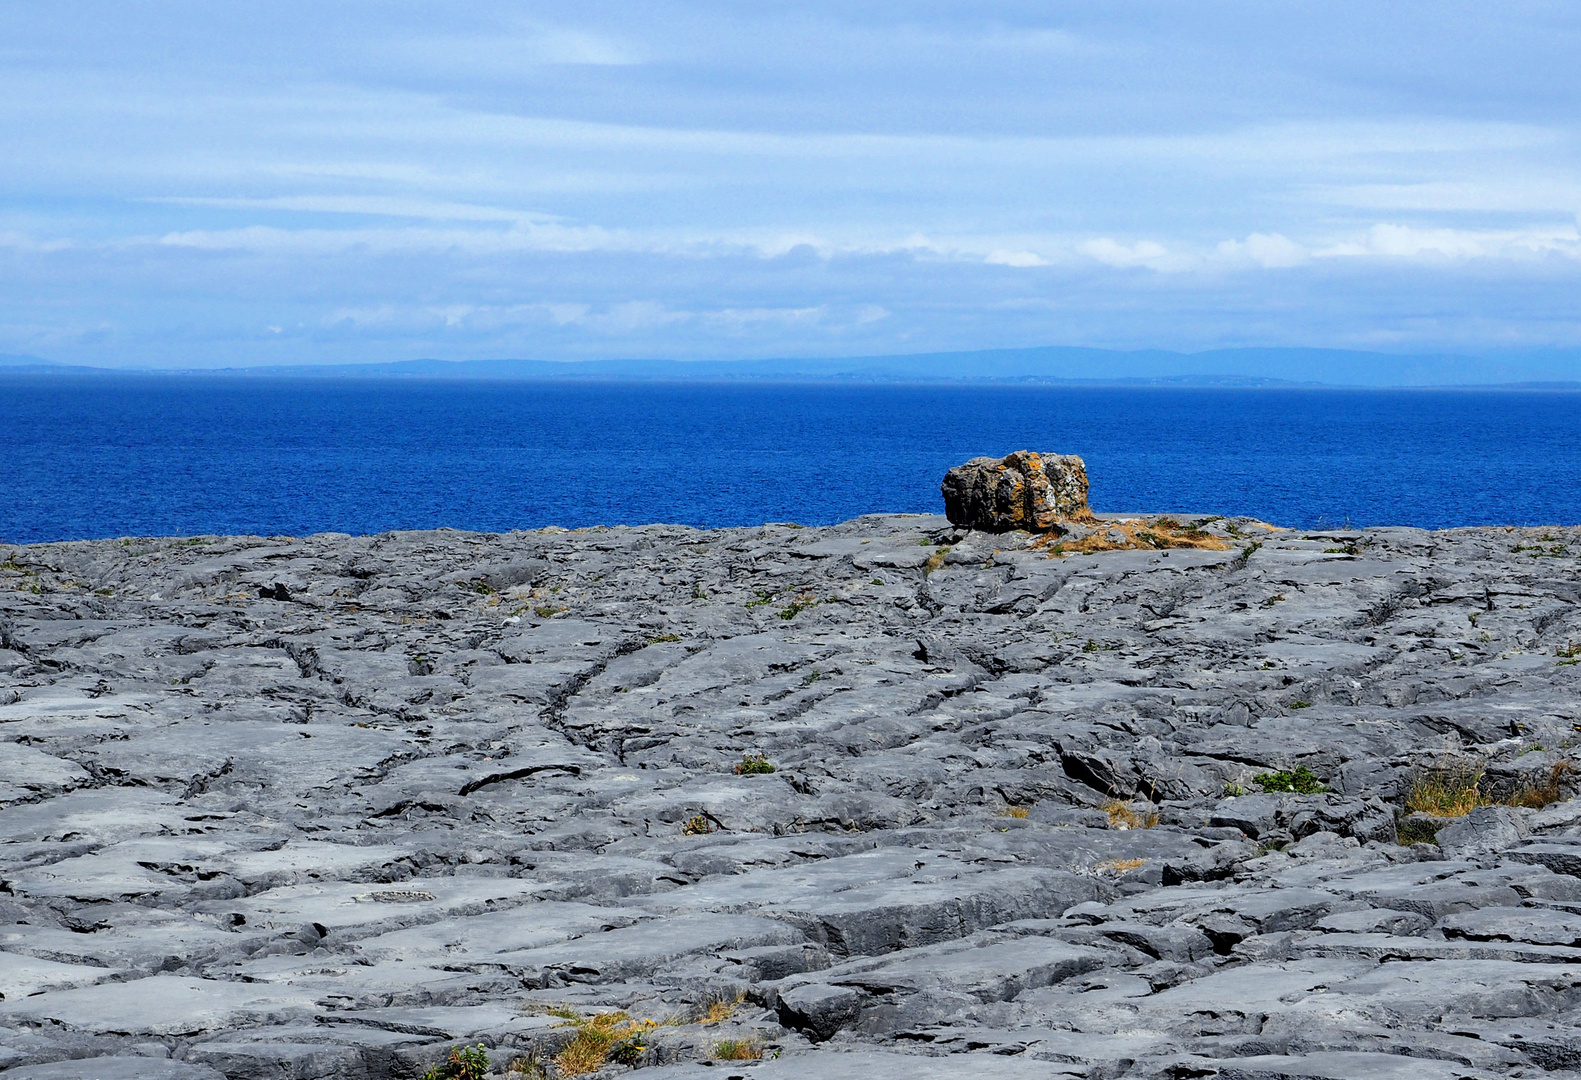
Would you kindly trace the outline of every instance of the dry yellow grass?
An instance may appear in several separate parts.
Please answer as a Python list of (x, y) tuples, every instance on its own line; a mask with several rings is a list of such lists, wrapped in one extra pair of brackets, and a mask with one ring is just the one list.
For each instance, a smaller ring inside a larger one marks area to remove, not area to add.
[(1549, 774), (1540, 780), (1529, 781), (1518, 788), (1509, 799), (1505, 800), (1508, 805), (1536, 809), (1540, 809), (1563, 798), (1561, 787), (1562, 779), (1574, 769), (1569, 761), (1560, 761), (1551, 766)]
[(554, 1059), (560, 1076), (566, 1077), (580, 1076), (601, 1069), (610, 1059), (611, 1054), (624, 1044), (640, 1052), (642, 1047), (633, 1041), (658, 1025), (653, 1020), (633, 1020), (624, 1012), (615, 1011), (597, 1014), (584, 1020), (572, 1013), (570, 1023), (578, 1029), (577, 1035)]
[(1482, 791), (1483, 770), (1479, 767), (1469, 765), (1449, 766), (1420, 771), (1413, 779), (1404, 800), (1405, 811), (1439, 817), (1460, 817), (1481, 806), (1496, 803), (1512, 806), (1539, 809), (1563, 799), (1563, 779), (1575, 770), (1570, 761), (1559, 761), (1551, 766), (1545, 776), (1527, 781), (1505, 796), (1495, 799)]
[(1406, 812), (1426, 814), (1439, 817), (1460, 817), (1489, 801), (1481, 792), (1479, 786), (1483, 774), (1481, 769), (1468, 766), (1452, 766), (1426, 770), (1417, 774), (1412, 781), (1405, 798)]
[(1027, 819), (1029, 812), (1027, 808), (1019, 806), (1007, 806), (1004, 810), (1002, 816), (1017, 819)]
[(1158, 824), (1159, 816), (1157, 812), (1149, 809), (1139, 811), (1122, 801), (1114, 798), (1100, 807), (1108, 815), (1110, 827), (1117, 829), (1152, 828)]
[(761, 1045), (751, 1040), (723, 1040), (714, 1047), (712, 1057), (717, 1060), (735, 1061), (758, 1060), (765, 1056)]
[(738, 995), (733, 998), (714, 1001), (710, 1003), (704, 1011), (698, 1022), (704, 1024), (715, 1024), (720, 1023), (730, 1018), (743, 1000), (743, 995)]

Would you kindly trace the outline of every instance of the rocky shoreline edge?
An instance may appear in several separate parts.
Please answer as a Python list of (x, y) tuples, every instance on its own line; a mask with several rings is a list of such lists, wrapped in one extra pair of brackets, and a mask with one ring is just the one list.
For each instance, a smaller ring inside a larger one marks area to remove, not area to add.
[(0, 1077), (40, 1080), (624, 1075), (663, 1077), (1521, 1077), (1577, 1075), (1581, 1058), (1581, 804), (1570, 801), (1581, 667), (1581, 529), (1283, 530), (1239, 518), (1096, 517), (1078, 538), (973, 531), (934, 516), (874, 515), (832, 526), (700, 530), (671, 526), (521, 532), (134, 539), (0, 547)]

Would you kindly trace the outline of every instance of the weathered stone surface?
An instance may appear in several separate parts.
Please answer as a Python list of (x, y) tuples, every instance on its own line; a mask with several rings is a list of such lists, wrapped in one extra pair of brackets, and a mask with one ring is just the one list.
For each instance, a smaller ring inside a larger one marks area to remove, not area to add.
[(1521, 812), (1509, 806), (1484, 806), (1473, 810), (1462, 819), (1438, 831), (1435, 842), (1449, 858), (1478, 858), (1500, 853), (1519, 845), (1528, 833), (1527, 827)]
[(71, 1060), (64, 1060), (7, 1070), (2, 1074), (10, 1080), (224, 1080), (224, 1074), (206, 1066), (145, 1056), (113, 1056)]
[(941, 485), (947, 517), (952, 524), (994, 532), (1021, 530), (1044, 532), (1058, 529), (1062, 521), (1088, 516), (1088, 483), (1084, 463), (1079, 456), (1017, 451), (1001, 459), (977, 458), (948, 470)]
[[(1276, 532), (1250, 520), (1107, 519), (1115, 543), (965, 529), (940, 517), (872, 516), (830, 527), (702, 531), (664, 526), (482, 535), (445, 530), (366, 537), (141, 539), (0, 549), (0, 1076), (368, 1080), (420, 1077), (456, 1044), (483, 1044), (497, 1074), (515, 1060), (549, 1062), (574, 1037), (565, 1010), (663, 1020), (631, 1060), (655, 1076), (1072, 1077), (1536, 1077), (1581, 1068), (1581, 808), (1568, 767), (1581, 669), (1557, 653), (1581, 637), (1576, 530)], [(1543, 810), (1489, 805), (1463, 820), (1436, 819), (1438, 843), (1400, 847), (1394, 824), (1414, 781), (1440, 761), (1471, 762), (1495, 798), (1562, 796)], [(765, 1060), (704, 1064), (732, 1040), (764, 1048)], [(1302, 765), (1326, 791), (1261, 790)]]

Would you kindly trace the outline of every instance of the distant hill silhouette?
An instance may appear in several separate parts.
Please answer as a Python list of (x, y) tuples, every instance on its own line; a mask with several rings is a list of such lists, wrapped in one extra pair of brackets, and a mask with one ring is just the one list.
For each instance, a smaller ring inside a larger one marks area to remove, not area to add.
[[(1550, 389), (1581, 388), (1581, 381), (1553, 377), (1581, 369), (1581, 353), (1558, 352), (1502, 359), (1442, 354), (1406, 355), (1330, 349), (1245, 348), (1186, 353), (1158, 350), (1124, 351), (1073, 347), (1033, 348), (818, 359), (802, 358), (685, 361), (657, 359), (563, 361), (520, 359), (451, 361), (428, 359), (356, 364), (267, 366), (217, 369), (135, 369), (137, 373), (312, 378), (438, 378), (500, 380), (761, 380), (859, 382), (972, 382), (1181, 387), (1364, 387), (1495, 386)], [(58, 365), (37, 357), (0, 355), (0, 373), (127, 374), (134, 370)]]

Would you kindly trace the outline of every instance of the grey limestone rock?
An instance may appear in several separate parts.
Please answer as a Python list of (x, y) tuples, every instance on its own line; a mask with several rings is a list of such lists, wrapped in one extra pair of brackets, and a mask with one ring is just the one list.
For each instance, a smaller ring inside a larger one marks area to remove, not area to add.
[(808, 983), (785, 989), (777, 994), (779, 1015), (782, 1023), (807, 1033), (814, 1041), (825, 1041), (842, 1029), (855, 1022), (861, 1012), (862, 996), (855, 988), (818, 983)]
[(1476, 858), (1500, 853), (1516, 846), (1526, 837), (1528, 829), (1521, 812), (1509, 806), (1485, 806), (1474, 809), (1462, 819), (1438, 831), (1436, 842), (1445, 855), (1451, 858)]
[[(874, 515), (827, 527), (702, 530), (665, 526), (479, 534), (442, 530), (370, 536), (154, 538), (0, 547), (0, 1077), (375, 1080), (420, 1078), (458, 1044), (483, 1045), (496, 1075), (513, 1063), (550, 1065), (595, 1012), (657, 1022), (600, 1075), (635, 1067), (661, 1077), (1123, 1077), (1573, 1076), (1581, 1060), (1581, 804), (1569, 800), (1581, 670), (1562, 653), (1581, 633), (1577, 529), (1277, 531), (1249, 519), (1109, 517), (1057, 538), (1015, 534), (1080, 513), (1070, 469), (1028, 500), (1029, 455), (960, 487), (1012, 532), (967, 529), (938, 516)], [(1458, 819), (1416, 787), (1474, 773), (1486, 806)], [(1306, 767), (1323, 790), (1265, 791), (1256, 778)]]

